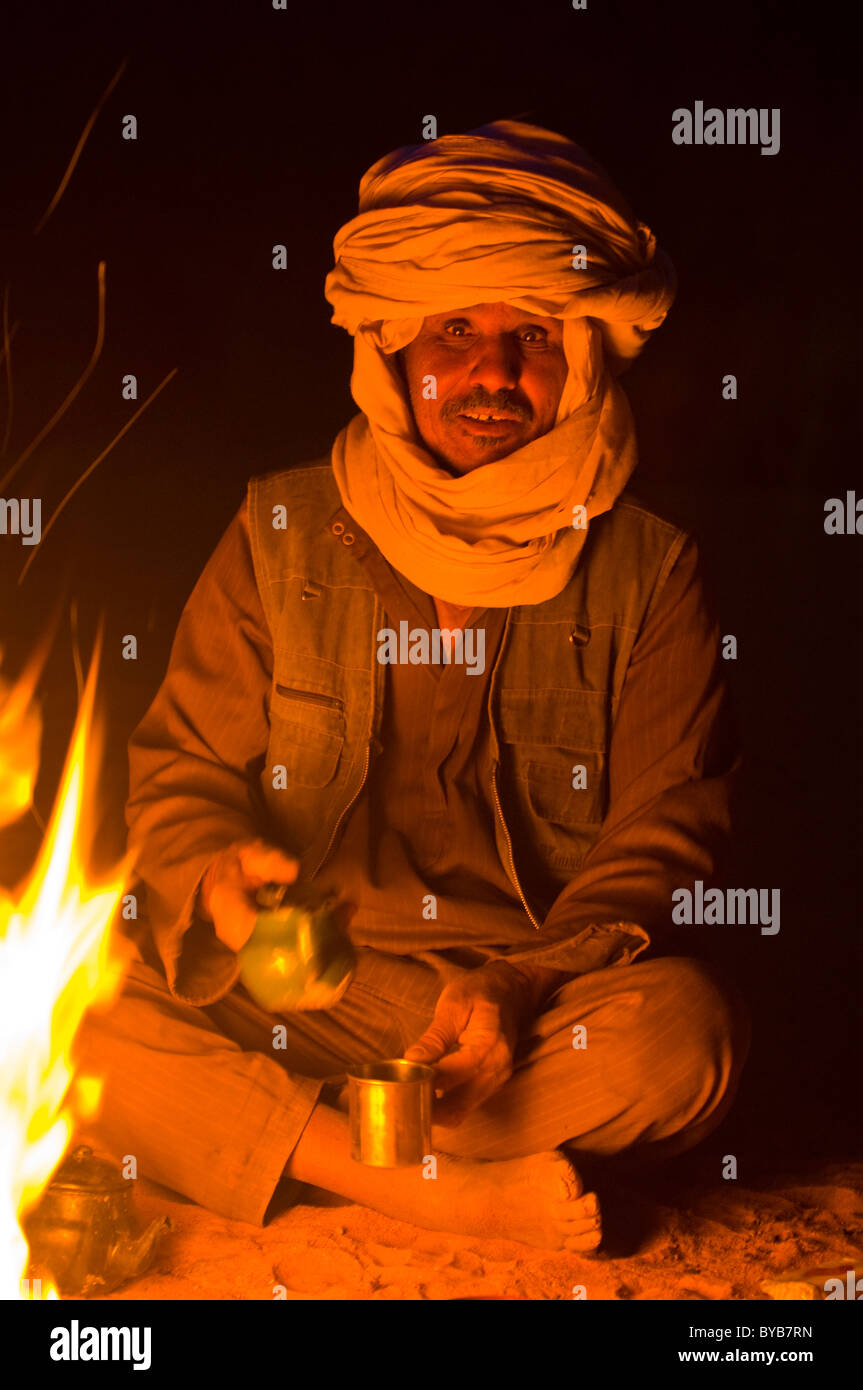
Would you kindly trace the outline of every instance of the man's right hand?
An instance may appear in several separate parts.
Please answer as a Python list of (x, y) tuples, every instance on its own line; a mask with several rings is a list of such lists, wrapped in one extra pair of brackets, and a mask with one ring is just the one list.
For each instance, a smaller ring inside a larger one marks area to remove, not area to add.
[(202, 917), (212, 922), (217, 936), (233, 951), (238, 952), (251, 935), (260, 909), (256, 901), (256, 891), (265, 883), (289, 884), (296, 881), (300, 862), (269, 841), (256, 839), (238, 842), (219, 853), (209, 866), (202, 880), (199, 893), (199, 910)]

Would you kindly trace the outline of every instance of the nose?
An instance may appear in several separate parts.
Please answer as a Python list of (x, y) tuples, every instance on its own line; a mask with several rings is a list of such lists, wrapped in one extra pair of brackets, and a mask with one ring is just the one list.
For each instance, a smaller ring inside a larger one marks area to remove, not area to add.
[(478, 345), (469, 376), (471, 386), (481, 385), (489, 393), (505, 390), (514, 390), (518, 383), (520, 375), (520, 361), (517, 345), (509, 334), (484, 335)]

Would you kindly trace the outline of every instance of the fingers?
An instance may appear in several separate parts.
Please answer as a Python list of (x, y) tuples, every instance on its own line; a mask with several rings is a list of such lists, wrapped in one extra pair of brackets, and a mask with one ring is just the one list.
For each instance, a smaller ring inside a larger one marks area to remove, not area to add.
[(469, 1027), (458, 1036), (458, 1049), (442, 1059), (437, 1070), (437, 1080), (445, 1092), (476, 1078), (484, 1077), (498, 1084), (512, 1073), (512, 1049), (507, 1039), (497, 1028), (476, 1026), (472, 1017)]
[(436, 1081), (446, 1091), (468, 1079), (489, 1058), (498, 1059), (501, 1046), (506, 1052), (506, 1045), (499, 1028), (499, 1016), (495, 1008), (481, 1001), (465, 1000), (458, 990), (451, 993), (447, 990), (442, 995), (438, 1002), (434, 1021), (419, 1041), (421, 1045), (429, 1044), (433, 1051), (435, 1061), (442, 1057), (437, 1072)]
[(406, 1060), (427, 1064), (437, 1062), (455, 1042), (455, 1034), (451, 1026), (435, 1020), (417, 1042), (409, 1047), (403, 1055)]
[(447, 985), (438, 999), (433, 1020), (418, 1040), (403, 1053), (406, 1060), (430, 1064), (435, 1063), (454, 1047), (469, 1022), (471, 1007), (460, 998), (459, 993)]
[(433, 1022), (422, 1036), (403, 1053), (406, 1060), (436, 1065), (434, 1083), (436, 1099), (433, 1122), (449, 1129), (461, 1123), (466, 1114), (481, 1104), (508, 1079), (512, 1071), (512, 1050), (500, 1027), (500, 1012), (495, 1002), (467, 995), (462, 981), (446, 988), (439, 998)]
[(217, 882), (212, 888), (210, 896), (210, 909), (217, 936), (233, 951), (239, 951), (247, 942), (253, 931), (259, 910), (241, 886), (227, 882)]
[[(462, 1041), (467, 1035), (463, 1033), (459, 1036), (456, 1025), (442, 1021), (433, 1023), (415, 1044), (408, 1048), (404, 1054), (406, 1060), (429, 1064), (437, 1062), (435, 1081), (436, 1088), (446, 1091), (462, 1083), (475, 1073), (493, 1049), (497, 1039), (475, 1043)], [(450, 1051), (458, 1043), (457, 1052)]]
[(508, 1048), (502, 1040), (490, 1051), (481, 1056), (467, 1056), (462, 1060), (463, 1049), (442, 1061), (437, 1070), (435, 1085), (443, 1094), (435, 1103), (434, 1122), (446, 1128), (457, 1127), (469, 1113), (483, 1104), (507, 1082), (512, 1074), (512, 1059)]
[(296, 880), (299, 868), (298, 861), (267, 841), (253, 840), (230, 846), (217, 855), (209, 867), (202, 882), (199, 900), (202, 915), (212, 921), (217, 935), (232, 951), (238, 951), (251, 936), (259, 910), (255, 897), (257, 889), (266, 882), (291, 883)]
[(250, 886), (257, 888), (268, 882), (283, 884), (289, 884), (296, 881), (300, 863), (277, 847), (263, 840), (257, 840), (238, 846), (238, 855), (241, 868)]
[(436, 1069), (435, 1087), (445, 1094), (464, 1085), (483, 1071), (492, 1069), (489, 1065), (491, 1050), (488, 1046), (478, 1046), (470, 1044), (461, 1044), (457, 1050), (442, 1058)]

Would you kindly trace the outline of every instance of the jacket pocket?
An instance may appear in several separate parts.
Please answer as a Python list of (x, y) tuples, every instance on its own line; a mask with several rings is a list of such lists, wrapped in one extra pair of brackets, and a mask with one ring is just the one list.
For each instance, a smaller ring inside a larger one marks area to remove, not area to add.
[(601, 823), (607, 809), (607, 752), (612, 698), (609, 692), (574, 689), (533, 690), (501, 690), (499, 713), (501, 761), (528, 822), (544, 822), (563, 827), (594, 827)]
[(608, 746), (615, 700), (610, 691), (573, 688), (551, 689), (530, 689), (500, 690), (498, 714), (500, 737), (503, 742), (522, 748), (545, 746), (553, 758), (557, 750), (574, 749), (589, 749), (603, 754)]
[(517, 774), (523, 778), (524, 792), (531, 812), (542, 820), (565, 826), (599, 825), (605, 815), (605, 757), (595, 750), (559, 750), (544, 748), (540, 757), (526, 758)]
[(281, 684), (275, 684), (275, 692), (287, 699), (333, 709), (344, 710), (344, 703), (340, 698), (322, 693), (299, 689), (291, 688)]
[(336, 776), (345, 741), (345, 718), (343, 702), (338, 697), (276, 685), (271, 695), (269, 715), (271, 731), (268, 761), (271, 765), (284, 765), (288, 785), (314, 789), (326, 787)]

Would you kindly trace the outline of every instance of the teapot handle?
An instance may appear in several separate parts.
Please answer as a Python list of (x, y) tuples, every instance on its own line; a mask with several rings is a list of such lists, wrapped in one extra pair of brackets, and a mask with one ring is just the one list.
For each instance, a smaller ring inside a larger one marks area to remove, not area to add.
[(259, 887), (256, 893), (256, 900), (259, 906), (270, 911), (277, 911), (282, 905), (286, 893), (290, 885), (269, 882)]
[[(273, 912), (279, 911), (283, 904), (287, 894), (301, 895), (304, 905), (327, 910), (334, 908), (338, 896), (332, 892), (323, 895), (314, 885), (297, 883), (289, 884), (269, 882), (260, 886), (256, 892), (256, 901), (261, 908)], [(350, 916), (356, 910), (351, 907)]]

